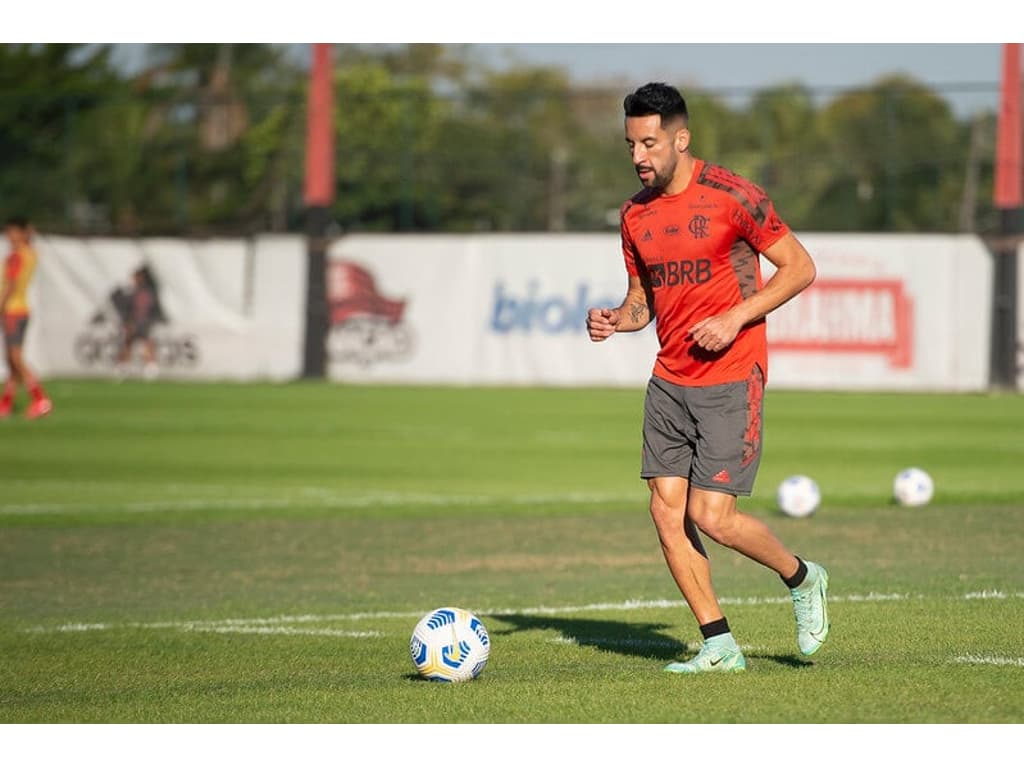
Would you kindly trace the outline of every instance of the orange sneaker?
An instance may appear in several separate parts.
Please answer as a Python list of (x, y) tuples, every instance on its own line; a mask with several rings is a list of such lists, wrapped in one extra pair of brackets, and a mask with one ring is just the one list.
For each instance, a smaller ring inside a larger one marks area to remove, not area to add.
[(48, 398), (45, 397), (34, 400), (28, 408), (25, 415), (29, 419), (36, 419), (48, 415), (52, 410), (52, 403)]

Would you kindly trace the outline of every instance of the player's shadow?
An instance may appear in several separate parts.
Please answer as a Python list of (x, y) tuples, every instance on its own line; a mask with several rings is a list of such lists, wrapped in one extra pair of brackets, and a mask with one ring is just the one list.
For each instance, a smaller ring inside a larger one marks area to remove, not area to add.
[(745, 651), (744, 653), (748, 660), (753, 659), (759, 659), (776, 663), (777, 664), (797, 669), (814, 666), (813, 662), (792, 654), (771, 654)]
[[(652, 624), (590, 619), (580, 619), (541, 615), (501, 614), (492, 617), (510, 625), (508, 629), (492, 630), (491, 634), (499, 636), (529, 630), (552, 630), (558, 633), (557, 641), (592, 647), (605, 651), (646, 658), (673, 661), (691, 655), (700, 649), (697, 643), (687, 644), (661, 631), (671, 629), (671, 625), (662, 623)], [(758, 659), (797, 669), (813, 666), (813, 662), (793, 654), (773, 654), (755, 651), (745, 652), (748, 659)]]
[(544, 615), (501, 614), (492, 617), (512, 626), (507, 629), (495, 630), (490, 633), (499, 636), (525, 631), (538, 630), (556, 631), (560, 637), (556, 640), (626, 655), (666, 660), (676, 659), (687, 651), (686, 644), (660, 631), (671, 628), (668, 624), (631, 623), (605, 620), (568, 618)]

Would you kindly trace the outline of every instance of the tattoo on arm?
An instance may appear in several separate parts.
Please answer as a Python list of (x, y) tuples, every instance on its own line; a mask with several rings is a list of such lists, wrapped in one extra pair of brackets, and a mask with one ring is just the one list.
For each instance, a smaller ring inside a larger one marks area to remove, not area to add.
[(630, 317), (633, 322), (641, 322), (644, 318), (648, 309), (642, 302), (635, 302), (630, 305)]

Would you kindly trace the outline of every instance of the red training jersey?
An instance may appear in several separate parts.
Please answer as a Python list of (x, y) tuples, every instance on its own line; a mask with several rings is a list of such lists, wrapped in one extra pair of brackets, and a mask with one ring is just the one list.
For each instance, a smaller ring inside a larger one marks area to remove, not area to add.
[(31, 247), (24, 246), (11, 252), (5, 260), (1, 283), (4, 290), (10, 287), (11, 292), (4, 306), (0, 310), (4, 316), (13, 317), (23, 317), (29, 315), (28, 290), (37, 262), (37, 257), (35, 252)]
[(778, 216), (765, 192), (752, 182), (720, 166), (697, 159), (688, 187), (675, 195), (666, 195), (655, 189), (643, 189), (621, 207), (621, 238), (627, 273), (639, 277), (650, 288), (660, 349), (654, 367), (654, 375), (682, 386), (705, 386), (746, 380), (756, 363), (767, 380), (767, 347), (765, 318), (743, 327), (731, 345), (719, 352), (704, 351), (689, 337), (688, 330), (699, 321), (728, 310), (762, 287), (759, 255), (791, 230)]

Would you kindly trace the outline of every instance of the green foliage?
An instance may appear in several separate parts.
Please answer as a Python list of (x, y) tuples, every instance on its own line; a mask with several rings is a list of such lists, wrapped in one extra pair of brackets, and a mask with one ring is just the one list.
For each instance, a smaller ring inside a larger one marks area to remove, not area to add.
[(895, 231), (954, 231), (965, 162), (966, 132), (955, 123), (946, 104), (926, 89), (900, 76), (881, 80), (874, 88), (840, 97), (821, 113), (820, 124), (827, 154), (832, 160), (832, 173), (816, 207), (824, 229)]
[[(307, 73), (294, 46), (254, 44), (163, 44), (149, 46), (143, 69), (129, 75), (112, 67), (110, 45), (7, 45), (0, 48), (0, 195), (50, 231), (133, 235), (235, 233), (302, 229)], [(580, 88), (559, 69), (515, 65), (498, 72), (476, 61), (467, 45), (335, 45), (336, 181), (335, 222), (346, 231), (594, 231), (616, 227), (618, 206), (639, 187), (622, 143), (621, 88)], [(824, 101), (799, 83), (785, 83), (753, 94), (745, 103), (694, 87), (683, 88), (690, 107), (694, 154), (748, 176), (768, 190), (782, 216), (797, 230), (949, 232), (969, 228), (985, 233), (998, 225), (991, 203), (994, 118), (984, 114), (966, 124), (957, 121), (939, 95), (906, 77), (893, 76)]]
[(9, 44), (0, 46), (0, 169), (0, 197), (6, 210), (28, 216), (43, 226), (52, 226), (71, 214), (76, 201), (76, 177), (74, 167), (79, 150), (74, 139), (77, 125), (91, 122), (96, 112), (122, 86), (109, 64), (109, 47), (63, 44)]
[(438, 198), (441, 179), (430, 165), (432, 151), (440, 139), (448, 104), (433, 96), (426, 76), (397, 75), (379, 63), (368, 62), (339, 69), (335, 77), (336, 173), (338, 185), (335, 213), (341, 226), (386, 231), (425, 228)]
[(817, 220), (814, 190), (827, 181), (830, 166), (820, 160), (825, 151), (818, 138), (815, 121), (817, 112), (812, 95), (805, 87), (798, 84), (789, 84), (765, 90), (754, 97), (748, 111), (752, 118), (748, 121), (754, 130), (750, 178), (758, 179), (761, 186), (768, 190), (781, 216), (793, 226), (802, 229), (823, 229), (824, 225)]

